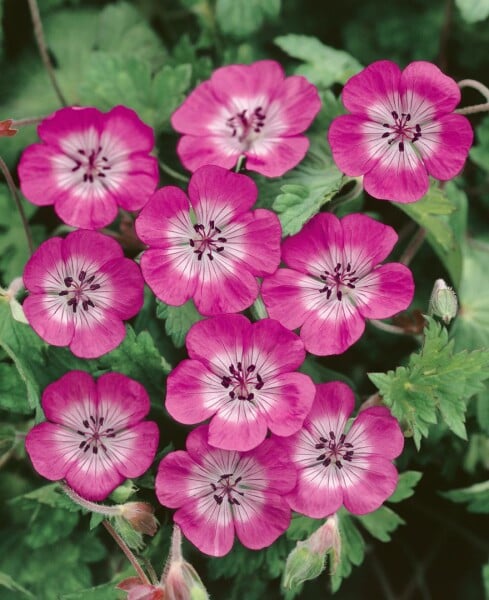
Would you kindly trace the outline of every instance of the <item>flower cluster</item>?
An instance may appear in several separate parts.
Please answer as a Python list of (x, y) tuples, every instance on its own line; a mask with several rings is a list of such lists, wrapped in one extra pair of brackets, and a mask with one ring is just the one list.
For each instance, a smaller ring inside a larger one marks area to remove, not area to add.
[[(23, 280), (29, 295), (22, 306), (29, 324), (49, 344), (68, 347), (78, 358), (96, 358), (116, 348), (125, 337), (124, 321), (133, 318), (142, 307), (144, 281), (163, 303), (178, 307), (191, 300), (205, 319), (191, 326), (186, 339), (188, 355), (168, 376), (165, 406), (172, 418), (185, 425), (202, 424), (188, 434), (185, 449), (168, 453), (159, 464), (155, 492), (162, 505), (176, 510), (174, 519), (188, 539), (207, 555), (222, 556), (231, 550), (235, 534), (246, 547), (257, 549), (270, 545), (288, 528), (292, 509), (315, 519), (331, 516), (342, 507), (359, 516), (376, 509), (393, 493), (399, 476), (392, 462), (404, 449), (400, 425), (385, 407), (366, 408), (349, 424), (355, 402), (352, 389), (337, 381), (317, 385), (301, 371), (307, 352), (323, 356), (342, 354), (363, 335), (366, 320), (388, 318), (408, 307), (414, 295), (413, 275), (403, 263), (385, 262), (398, 240), (393, 228), (363, 214), (318, 213), (298, 233), (281, 242), (281, 224), (272, 210), (254, 208), (259, 189), (249, 176), (228, 170), (236, 165), (272, 177), (283, 175), (305, 156), (309, 143), (304, 133), (321, 107), (317, 89), (301, 76), (286, 77), (276, 61), (260, 61), (253, 64), (222, 67), (208, 81), (201, 83), (171, 117), (174, 128), (184, 134), (176, 149), (184, 166), (192, 172), (187, 193), (171, 185), (155, 191), (158, 178), (153, 132), (132, 110), (119, 106), (104, 114), (94, 108), (64, 107), (39, 125), (41, 142), (25, 149), (19, 168), (22, 191), (37, 206), (51, 205), (65, 223), (82, 229), (45, 241), (26, 264)], [(364, 188), (374, 197), (407, 203), (419, 199), (428, 189), (428, 174), (446, 181), (461, 170), (473, 137), (466, 118), (452, 113), (460, 98), (458, 86), (433, 65), (417, 61), (402, 71), (390, 61), (379, 61), (352, 78), (344, 87), (343, 100), (350, 114), (335, 118), (328, 135), (335, 161), (348, 176), (364, 176)], [(143, 420), (151, 406), (143, 385), (119, 373), (105, 373), (96, 381), (84, 371), (71, 371), (45, 388), (41, 403), (47, 420), (37, 425), (27, 434), (26, 447), (36, 471), (52, 481), (63, 479), (82, 497), (101, 501), (126, 478), (141, 476), (150, 466), (158, 449), (157, 423)], [(96, 230), (114, 221), (119, 210), (136, 211), (134, 229), (145, 247), (139, 264), (126, 257), (118, 242)], [(252, 305), (261, 294), (269, 316), (254, 323), (239, 313)]]

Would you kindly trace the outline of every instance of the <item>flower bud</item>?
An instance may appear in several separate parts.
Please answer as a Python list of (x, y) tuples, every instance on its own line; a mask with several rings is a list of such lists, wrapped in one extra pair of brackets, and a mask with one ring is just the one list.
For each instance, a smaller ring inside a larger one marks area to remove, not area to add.
[(429, 303), (429, 314), (436, 316), (442, 319), (447, 326), (456, 315), (458, 308), (457, 296), (451, 287), (447, 286), (443, 279), (437, 279), (435, 282)]
[(137, 531), (151, 536), (155, 535), (158, 528), (158, 522), (154, 514), (154, 509), (150, 504), (143, 502), (129, 502), (124, 504), (120, 505), (120, 513), (122, 517), (130, 523), (133, 528)]
[(135, 484), (130, 480), (126, 480), (120, 485), (114, 489), (110, 495), (110, 499), (116, 503), (121, 504), (127, 502), (138, 490)]
[(307, 540), (297, 542), (296, 546), (287, 559), (284, 573), (283, 586), (287, 589), (291, 589), (295, 588), (308, 580), (314, 579), (319, 576), (325, 567), (326, 554), (331, 551), (333, 555), (332, 559), (333, 565), (333, 570), (335, 570), (339, 561), (341, 550), (341, 540), (338, 527), (338, 519), (335, 513), (316, 531)]
[(116, 588), (127, 592), (126, 600), (166, 600), (164, 591), (161, 585), (151, 585), (145, 584), (137, 577), (131, 577), (124, 580), (117, 585)]

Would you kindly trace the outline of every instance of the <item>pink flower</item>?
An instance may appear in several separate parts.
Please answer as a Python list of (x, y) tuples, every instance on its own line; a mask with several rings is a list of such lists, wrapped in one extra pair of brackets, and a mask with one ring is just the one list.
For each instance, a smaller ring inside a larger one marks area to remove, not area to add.
[(104, 499), (126, 479), (140, 476), (150, 467), (157, 449), (159, 434), (156, 423), (142, 420), (149, 413), (150, 403), (147, 393), (141, 384), (119, 373), (106, 373), (96, 381), (87, 373), (80, 371), (71, 371), (47, 387), (42, 395), (42, 407), (47, 419), (30, 430), (26, 438), (26, 449), (37, 472), (51, 481), (65, 479), (69, 486), (85, 499), (99, 501)]
[(299, 233), (286, 239), (282, 247), (282, 259), (292, 269), (280, 269), (272, 276), (265, 278), (262, 288), (262, 296), (271, 318), (276, 319), (291, 330), (301, 327), (300, 334), (307, 351), (319, 355), (340, 354), (360, 338), (365, 328), (365, 318), (378, 319), (389, 317), (409, 306), (415, 290), (411, 271), (402, 264), (394, 263), (383, 265), (377, 264), (387, 257), (397, 240), (397, 235), (393, 229), (361, 214), (352, 214), (340, 219), (329, 213), (321, 213), (312, 218)]
[(349, 176), (364, 176), (364, 186), (367, 192), (376, 198), (406, 203), (418, 200), (427, 192), (429, 185), (428, 174), (440, 180), (448, 180), (456, 176), (462, 169), (473, 139), (473, 133), (469, 122), (464, 116), (452, 113), (460, 100), (460, 90), (455, 81), (441, 72), (434, 64), (422, 61), (412, 62), (402, 72), (395, 63), (386, 60), (375, 62), (347, 82), (343, 90), (342, 101), (351, 114), (337, 117), (332, 123), (328, 135), (334, 159), (341, 170)]
[(24, 284), (29, 293), (23, 305), (27, 320), (40, 337), (53, 346), (68, 346), (75, 355), (84, 358), (93, 358), (103, 355), (118, 346), (125, 336), (125, 329), (122, 321), (132, 317), (142, 308), (144, 283), (137, 264), (123, 256), (123, 251), (116, 241), (98, 232), (79, 230), (69, 234), (65, 239), (55, 237), (48, 240), (41, 245), (27, 263), (23, 274)]
[(136, 231), (141, 240), (150, 246), (142, 255), (141, 267), (145, 280), (157, 296), (167, 304), (178, 306), (193, 298), (199, 312), (205, 315), (238, 312), (249, 307), (257, 297), (259, 288), (256, 278), (275, 272), (280, 260), (281, 227), (277, 216), (270, 211), (261, 209), (249, 211), (257, 197), (257, 185), (249, 178), (216, 166), (201, 167), (189, 181), (189, 199), (178, 187), (165, 187), (155, 193), (136, 220)]
[(296, 166), (304, 157), (309, 146), (307, 138), (302, 134), (309, 126), (320, 109), (321, 102), (316, 88), (301, 76), (285, 77), (283, 70), (276, 61), (264, 60), (248, 65), (232, 65), (217, 69), (209, 80), (202, 83), (195, 89), (173, 115), (171, 121), (174, 128), (184, 134), (176, 148), (183, 165), (192, 171), (206, 164), (215, 164), (229, 169), (233, 167), (241, 155), (247, 156), (246, 167), (269, 177), (277, 177)]
[(71, 226), (89, 229), (98, 229), (111, 223), (116, 217), (119, 207), (131, 211), (138, 210), (143, 207), (155, 189), (158, 181), (158, 168), (156, 159), (149, 155), (154, 145), (154, 135), (152, 129), (141, 121), (135, 112), (123, 106), (118, 106), (105, 114), (94, 108), (67, 107), (57, 111), (38, 126), (38, 133), (43, 143), (30, 145), (23, 153), (19, 166), (19, 174), (22, 192), (30, 202), (39, 206), (53, 205), (59, 218)]
[(287, 528), (290, 522), (290, 509), (284, 498), (285, 494), (293, 489), (296, 479), (296, 473), (286, 453), (271, 440), (267, 440), (257, 448), (248, 452), (228, 451), (211, 447), (207, 442), (208, 435), (207, 426), (201, 426), (190, 433), (186, 442), (187, 451), (178, 451), (168, 454), (160, 464), (155, 483), (157, 497), (164, 506), (178, 509), (173, 518), (188, 539), (204, 553), (214, 556), (223, 556), (231, 550), (235, 532), (243, 545), (252, 549), (260, 549), (271, 545)]
[(275, 320), (265, 319), (253, 324), (243, 315), (225, 315), (201, 321), (193, 325), (186, 338), (190, 360), (183, 360), (169, 375), (167, 385), (166, 408), (172, 417), (183, 424), (196, 424), (212, 417), (209, 427), (209, 443), (213, 446), (229, 450), (247, 451), (257, 446), (265, 439), (268, 429), (280, 436), (287, 436), (299, 430), (312, 405), (316, 387), (307, 375), (295, 372), (305, 359), (304, 347), (299, 337), (286, 329)]
[(286, 496), (292, 509), (313, 518), (323, 518), (336, 512), (342, 505), (353, 514), (363, 514), (376, 510), (395, 490), (399, 476), (391, 461), (402, 452), (404, 440), (399, 424), (386, 407), (372, 407), (360, 412), (348, 431), (347, 422), (354, 407), (354, 394), (346, 384), (339, 382), (318, 385), (315, 401), (302, 430), (290, 437), (283, 440), (283, 446), (289, 451), (292, 462), (298, 470), (297, 487)]

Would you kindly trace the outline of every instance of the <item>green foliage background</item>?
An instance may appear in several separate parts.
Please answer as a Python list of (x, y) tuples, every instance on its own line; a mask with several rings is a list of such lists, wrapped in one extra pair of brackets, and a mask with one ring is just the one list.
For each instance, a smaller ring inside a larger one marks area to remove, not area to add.
[[(280, 580), (286, 556), (295, 544), (317, 529), (319, 522), (296, 515), (288, 532), (266, 551), (252, 552), (236, 544), (232, 553), (223, 559), (206, 559), (187, 543), (184, 549), (216, 600), (245, 600), (337, 597), (343, 599), (380, 598), (404, 600), (422, 598), (481, 599), (489, 596), (489, 543), (484, 531), (489, 510), (489, 349), (489, 117), (470, 117), (477, 136), (463, 175), (444, 186), (433, 185), (425, 198), (415, 204), (398, 206), (359, 195), (341, 206), (337, 199), (351, 191), (352, 184), (335, 168), (325, 136), (330, 120), (344, 110), (338, 97), (345, 80), (375, 59), (391, 59), (403, 66), (413, 60), (431, 60), (456, 79), (477, 79), (489, 85), (489, 0), (410, 0), (346, 0), (322, 3), (312, 0), (38, 0), (45, 34), (61, 89), (71, 104), (93, 105), (105, 111), (119, 103), (131, 106), (156, 131), (158, 156), (162, 162), (161, 185), (185, 185), (171, 173), (185, 174), (175, 153), (177, 139), (168, 118), (188, 93), (220, 65), (271, 58), (281, 61), (288, 73), (303, 74), (319, 88), (324, 106), (308, 134), (312, 145), (304, 162), (281, 178), (270, 180), (254, 175), (260, 190), (259, 205), (277, 211), (286, 235), (295, 233), (317, 211), (335, 209), (338, 215), (361, 210), (395, 227), (401, 239), (391, 258), (398, 261), (418, 225), (426, 230), (426, 240), (411, 265), (417, 286), (413, 308), (426, 313), (433, 281), (443, 276), (459, 293), (460, 313), (449, 329), (431, 319), (424, 335), (393, 335), (369, 325), (363, 338), (342, 356), (323, 359), (308, 356), (303, 368), (317, 382), (345, 379), (355, 390), (360, 401), (379, 391), (410, 437), (398, 465), (402, 475), (398, 489), (383, 508), (362, 518), (339, 514), (343, 543), (340, 565), (294, 592), (281, 592)], [(66, 350), (46, 346), (29, 327), (14, 320), (8, 303), (0, 296), (0, 528), (0, 599), (34, 598), (44, 600), (110, 600), (125, 597), (113, 585), (133, 573), (119, 550), (89, 517), (33, 472), (22, 444), (26, 431), (43, 417), (38, 404), (43, 387), (71, 369), (84, 369), (96, 375), (115, 369), (144, 383), (152, 399), (152, 416), (161, 426), (162, 454), (183, 446), (187, 429), (170, 421), (163, 408), (166, 374), (185, 356), (184, 339), (191, 324), (200, 318), (192, 303), (179, 308), (165, 306), (148, 294), (142, 311), (129, 326), (122, 346), (93, 362), (78, 360)], [(0, 120), (44, 116), (60, 107), (35, 45), (27, 0), (0, 0)], [(21, 224), (5, 185), (0, 182), (0, 285), (5, 289), (14, 277), (20, 276), (28, 256)], [(171, 528), (171, 513), (159, 507), (160, 531), (141, 551), (160, 573), (165, 561)], [(63, 231), (51, 208), (38, 209), (24, 202), (36, 244)], [(0, 153), (14, 174), (22, 149), (36, 140), (35, 126), (24, 126), (14, 138), (0, 138)], [(157, 505), (152, 488), (157, 460), (152, 471), (136, 481), (137, 496)], [(474, 90), (463, 90), (463, 106), (484, 101)], [(122, 234), (118, 221), (113, 232)]]

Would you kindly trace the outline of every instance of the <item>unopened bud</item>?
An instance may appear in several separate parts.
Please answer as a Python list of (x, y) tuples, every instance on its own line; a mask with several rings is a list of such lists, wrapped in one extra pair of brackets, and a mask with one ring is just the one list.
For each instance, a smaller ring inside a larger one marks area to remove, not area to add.
[(443, 279), (439, 279), (435, 281), (429, 304), (429, 314), (441, 318), (446, 325), (457, 315), (458, 307), (457, 296), (451, 287), (447, 286)]
[(292, 589), (297, 587), (308, 580), (314, 579), (319, 576), (325, 567), (326, 556), (328, 552), (332, 553), (333, 570), (335, 570), (339, 561), (341, 550), (341, 540), (338, 527), (338, 520), (335, 513), (315, 532), (307, 540), (297, 542), (296, 546), (287, 559), (284, 573), (283, 586), (287, 589)]
[(162, 577), (165, 593), (165, 600), (208, 600), (209, 596), (198, 574), (192, 565), (184, 560), (181, 551), (181, 531), (177, 524), (173, 530), (170, 554)]
[(145, 584), (137, 577), (126, 578), (115, 587), (127, 592), (126, 600), (166, 600), (164, 591), (161, 585), (155, 585)]
[(22, 307), (18, 301), (17, 302), (16, 295), (24, 288), (21, 276), (14, 279), (6, 290), (0, 287), (0, 298), (8, 302), (9, 303), (13, 318), (17, 321), (27, 324), (28, 322), (26, 318)]
[(158, 522), (154, 514), (154, 509), (150, 504), (143, 502), (129, 502), (124, 504), (120, 505), (120, 513), (123, 518), (130, 523), (133, 528), (137, 531), (152, 536), (154, 536), (158, 528)]

